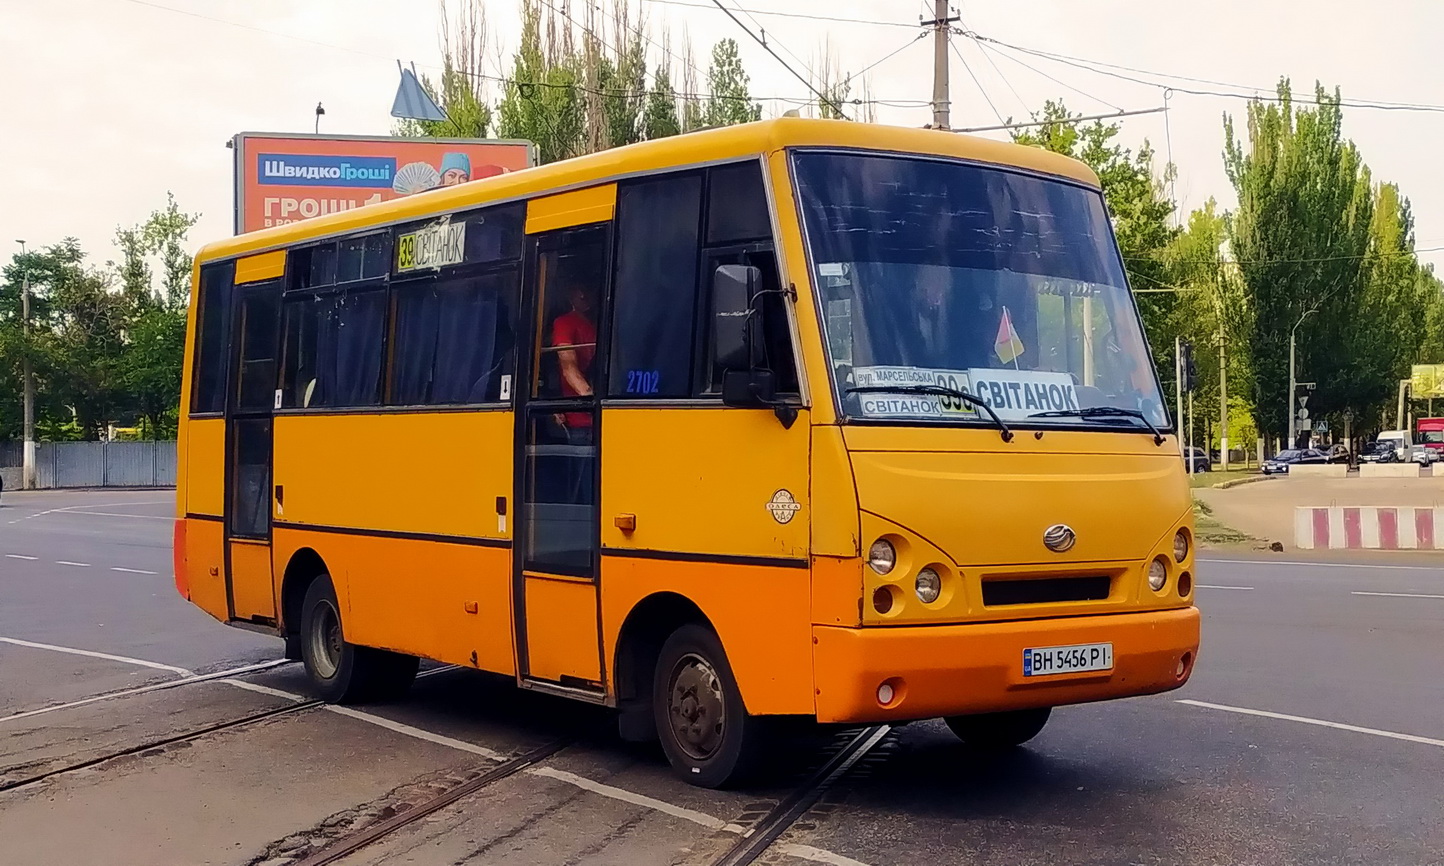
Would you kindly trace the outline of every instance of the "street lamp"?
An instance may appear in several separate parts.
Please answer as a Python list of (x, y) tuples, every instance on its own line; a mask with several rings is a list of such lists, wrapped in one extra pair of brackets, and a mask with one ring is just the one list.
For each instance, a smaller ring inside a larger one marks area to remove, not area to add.
[(1289, 346), (1289, 390), (1287, 399), (1288, 419), (1288, 448), (1293, 448), (1296, 434), (1294, 401), (1296, 392), (1295, 351), (1296, 332), (1307, 316), (1317, 311), (1318, 307), (1316, 306), (1307, 310), (1302, 314), (1290, 333)]
[[(30, 351), (30, 298), (27, 263), (22, 273), (21, 302), (22, 327), (25, 338), (25, 350), (22, 360), (23, 404), (23, 430), (22, 489), (33, 490), (36, 485), (36, 451), (34, 429), (34, 382), (33, 367)], [(22, 257), (26, 254), (26, 241), (17, 238), (16, 243), (20, 245)]]

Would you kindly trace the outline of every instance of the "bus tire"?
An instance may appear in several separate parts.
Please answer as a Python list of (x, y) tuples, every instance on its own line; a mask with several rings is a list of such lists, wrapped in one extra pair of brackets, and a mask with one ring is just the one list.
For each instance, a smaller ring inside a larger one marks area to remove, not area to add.
[(1034, 738), (1045, 726), (1051, 714), (1051, 707), (969, 715), (951, 716), (944, 719), (945, 723), (959, 739), (971, 746), (983, 749), (1006, 749), (1018, 746)]
[(330, 703), (351, 703), (398, 698), (406, 692), (415, 677), (419, 661), (418, 657), (354, 645), (344, 640), (339, 606), (331, 579), (328, 574), (320, 574), (308, 587), (303, 603), (300, 640), (302, 658), (308, 675), (319, 697)]
[(659, 653), (653, 684), (653, 706), (658, 736), (672, 768), (686, 781), (699, 787), (718, 788), (747, 781), (756, 772), (767, 746), (764, 720), (748, 714), (719, 638), (709, 627), (693, 623), (681, 626), (666, 639)]

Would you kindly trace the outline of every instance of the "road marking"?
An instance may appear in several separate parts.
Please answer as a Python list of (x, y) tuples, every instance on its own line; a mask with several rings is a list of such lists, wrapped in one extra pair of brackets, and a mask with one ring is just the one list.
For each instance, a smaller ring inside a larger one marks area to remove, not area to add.
[(1352, 591), (1351, 595), (1362, 596), (1389, 597), (1404, 598), (1444, 599), (1444, 595), (1438, 594), (1422, 594), (1402, 593), (1380, 592), (1358, 591)]
[[(740, 825), (724, 821), (711, 815), (593, 780), (567, 771), (548, 767), (531, 767), (522, 773), (553, 779), (596, 794), (669, 815), (710, 829), (742, 835), (748, 831)], [(496, 760), (504, 760), (506, 756), (482, 746), (451, 738), (346, 707), (325, 704), (323, 709), (402, 734)], [(865, 863), (826, 850), (804, 845), (788, 844), (780, 847), (781, 852), (800, 859), (834, 866), (869, 866)], [(270, 687), (235, 679), (221, 681), (248, 690), (296, 701), (305, 700), (303, 696)], [(451, 667), (422, 672), (421, 677), (451, 669)]]
[(12, 554), (5, 554), (6, 558), (28, 561), (37, 561), (38, 557), (32, 556)]
[(83, 511), (64, 508), (54, 510), (46, 514), (60, 514), (83, 515), (113, 517), (141, 519), (163, 520), (174, 522), (176, 518), (172, 516), (167, 516), (136, 514), (131, 514), (115, 512)]
[(91, 563), (86, 563), (70, 561), (62, 561), (55, 561), (57, 565), (76, 567), (91, 567)]
[(1182, 699), (1176, 703), (1248, 715), (1294, 722), (1366, 734), (1444, 748), (1444, 739), (1437, 739), (1370, 728), (1311, 718), (1211, 703), (1187, 699)]
[(650, 809), (698, 824), (709, 829), (740, 833), (745, 832), (745, 828), (724, 821), (708, 814), (676, 805), (589, 779), (570, 772), (548, 767), (533, 767), (522, 772), (527, 774), (557, 780), (606, 797)]
[(1196, 587), (1200, 589), (1236, 590), (1243, 590), (1252, 591), (1256, 587), (1248, 586), (1224, 585), (1215, 585), (1197, 584)]
[(290, 663), (287, 659), (279, 659), (201, 675), (108, 693), (65, 703), (0, 717), (0, 723), (22, 719), (118, 698), (137, 695), (174, 688), (180, 686), (220, 679), (242, 673), (264, 670)]
[(174, 672), (186, 677), (195, 676), (193, 671), (180, 667), (129, 657), (75, 648), (40, 643), (5, 637), (0, 637), (0, 642), (14, 645), (112, 661), (149, 668)]
[(789, 843), (777, 847), (781, 853), (797, 858), (825, 864), (829, 866), (869, 866), (861, 861), (823, 849), (801, 844)]
[(1217, 559), (1199, 559), (1198, 562), (1216, 564), (1312, 567), (1369, 569), (1382, 570), (1409, 570), (1444, 571), (1444, 566), (1391, 565), (1375, 564), (1363, 564), (1328, 562), (1250, 560)]
[(118, 572), (145, 575), (156, 575), (158, 572), (120, 567), (112, 567), (110, 570)]
[(342, 706), (326, 705), (323, 709), (333, 713), (362, 721), (408, 736), (425, 741), (478, 755), (496, 761), (506, 760), (507, 756), (488, 748), (428, 731), (365, 712)]

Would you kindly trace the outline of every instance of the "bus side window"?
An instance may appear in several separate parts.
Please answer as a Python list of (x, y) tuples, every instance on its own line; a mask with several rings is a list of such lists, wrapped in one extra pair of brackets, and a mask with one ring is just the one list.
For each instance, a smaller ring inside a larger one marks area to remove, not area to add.
[(226, 395), (226, 363), (231, 343), (230, 332), (234, 261), (201, 267), (197, 319), (197, 335), (193, 367), (191, 413), (218, 413), (224, 411)]
[(684, 398), (691, 395), (693, 379), (693, 349), (695, 338), (702, 190), (701, 174), (684, 174), (621, 185), (618, 196), (618, 235), (614, 293), (612, 349), (609, 398)]

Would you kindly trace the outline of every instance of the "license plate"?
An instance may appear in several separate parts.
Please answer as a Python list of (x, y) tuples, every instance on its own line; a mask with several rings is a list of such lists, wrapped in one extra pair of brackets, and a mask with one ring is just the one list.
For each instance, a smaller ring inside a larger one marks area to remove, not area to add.
[(1094, 671), (1104, 671), (1113, 669), (1113, 645), (1109, 643), (1089, 644), (1033, 648), (1023, 650), (1023, 673), (1025, 677)]

